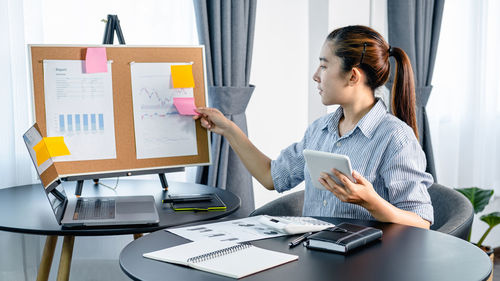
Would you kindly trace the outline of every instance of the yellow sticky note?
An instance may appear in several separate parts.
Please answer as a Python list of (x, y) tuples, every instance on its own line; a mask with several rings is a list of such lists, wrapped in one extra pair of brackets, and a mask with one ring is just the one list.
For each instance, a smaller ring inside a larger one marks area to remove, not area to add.
[(64, 141), (64, 137), (60, 136), (58, 137), (45, 137), (36, 145), (32, 148), (36, 151), (37, 165), (39, 166), (47, 160), (52, 157), (67, 155), (71, 155)]
[(34, 146), (33, 148), (36, 154), (37, 166), (39, 166), (51, 157), (48, 151), (44, 140), (42, 139), (39, 143)]
[(64, 141), (64, 137), (60, 136), (58, 137), (45, 137), (44, 139), (46, 144), (47, 150), (48, 150), (51, 157), (67, 155), (71, 155)]
[(195, 87), (191, 64), (187, 65), (171, 65), (171, 72), (173, 84), (174, 89), (175, 88), (193, 88)]

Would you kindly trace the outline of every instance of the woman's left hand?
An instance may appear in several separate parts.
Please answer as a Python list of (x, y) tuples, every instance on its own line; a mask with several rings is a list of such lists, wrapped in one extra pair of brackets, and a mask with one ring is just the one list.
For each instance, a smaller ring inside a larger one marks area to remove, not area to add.
[(352, 175), (356, 182), (356, 183), (353, 182), (347, 177), (336, 169), (332, 169), (332, 173), (341, 181), (344, 186), (338, 184), (326, 173), (321, 173), (319, 181), (324, 187), (335, 195), (339, 199), (344, 202), (352, 203), (360, 205), (366, 208), (369, 203), (373, 200), (374, 196), (378, 195), (375, 191), (372, 184), (356, 171), (353, 171)]

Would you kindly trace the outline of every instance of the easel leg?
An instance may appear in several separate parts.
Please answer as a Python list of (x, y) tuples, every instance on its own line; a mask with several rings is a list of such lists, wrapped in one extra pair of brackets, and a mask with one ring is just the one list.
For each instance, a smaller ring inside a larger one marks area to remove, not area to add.
[(142, 233), (135, 233), (137, 234), (133, 234), (134, 240), (141, 238), (143, 235)]
[(163, 191), (167, 191), (168, 193), (168, 182), (164, 173), (160, 173), (158, 174), (160, 179), (160, 180)]
[(49, 277), (51, 267), (54, 253), (57, 242), (58, 237), (56, 236), (47, 236), (46, 239), (44, 248), (37, 275), (37, 281), (47, 281)]
[(75, 237), (73, 236), (64, 236), (64, 240), (62, 248), (58, 272), (57, 281), (65, 281), (69, 280), (70, 271), (74, 241)]

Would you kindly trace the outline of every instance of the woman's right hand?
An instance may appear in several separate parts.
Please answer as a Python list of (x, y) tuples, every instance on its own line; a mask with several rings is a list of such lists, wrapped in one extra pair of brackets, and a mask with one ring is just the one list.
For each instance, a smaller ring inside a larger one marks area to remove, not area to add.
[(199, 107), (195, 109), (200, 115), (193, 116), (194, 120), (201, 119), (201, 126), (216, 134), (225, 135), (231, 127), (233, 123), (222, 114), (218, 109), (214, 108)]

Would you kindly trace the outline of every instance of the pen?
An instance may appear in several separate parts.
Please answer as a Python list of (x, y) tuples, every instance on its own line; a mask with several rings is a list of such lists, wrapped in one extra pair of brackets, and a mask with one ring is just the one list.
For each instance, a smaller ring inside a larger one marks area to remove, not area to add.
[(291, 248), (296, 246), (302, 242), (308, 237), (314, 233), (312, 232), (308, 232), (291, 241), (290, 243), (289, 241), (289, 247)]

